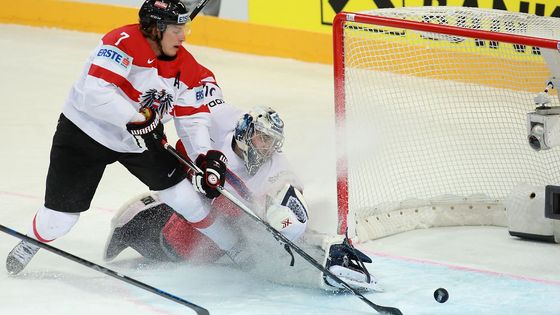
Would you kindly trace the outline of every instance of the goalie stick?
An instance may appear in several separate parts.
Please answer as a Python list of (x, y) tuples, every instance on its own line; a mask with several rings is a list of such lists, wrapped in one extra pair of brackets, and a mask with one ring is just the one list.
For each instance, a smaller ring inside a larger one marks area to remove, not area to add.
[(142, 289), (153, 293), (172, 301), (188, 307), (196, 312), (197, 315), (208, 315), (210, 314), (208, 310), (174, 295), (157, 288), (151, 286), (139, 281), (117, 272), (84, 259), (47, 244), (38, 241), (26, 235), (20, 233), (1, 224), (0, 225), (0, 231), (1, 231), (15, 237), (58, 255), (102, 273)]
[[(378, 312), (378, 313), (392, 315), (403, 315), (401, 311), (397, 308), (378, 305), (369, 300), (358, 291), (350, 286), (344, 281), (323, 266), (303, 250), (275, 229), (268, 223), (260, 218), (255, 213), (228, 191), (221, 186), (218, 186), (218, 191), (237, 206), (251, 218), (258, 223), (264, 226), (273, 236), (277, 240), (292, 249), (312, 265), (342, 286)], [(164, 148), (181, 162), (192, 170), (198, 173), (202, 173), (202, 170), (191, 161), (182, 156), (178, 151), (162, 139), (162, 144)]]

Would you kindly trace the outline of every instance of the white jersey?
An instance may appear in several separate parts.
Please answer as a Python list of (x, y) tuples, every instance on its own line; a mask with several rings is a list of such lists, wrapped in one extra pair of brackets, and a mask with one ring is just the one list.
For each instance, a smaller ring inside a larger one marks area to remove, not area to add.
[[(210, 133), (213, 149), (221, 151), (228, 159), (225, 188), (239, 198), (252, 202), (255, 207), (256, 214), (263, 218), (263, 213), (267, 195), (274, 196), (287, 182), (302, 191), (302, 186), (300, 181), (291, 170), (288, 162), (284, 154), (279, 152), (274, 153), (270, 159), (262, 165), (254, 175), (250, 175), (244, 163), (244, 160), (235, 153), (232, 148), (235, 127), (238, 121), (245, 112), (222, 102), (221, 104), (210, 107), (212, 126)], [(206, 103), (212, 104), (211, 100)]]
[(210, 120), (208, 105), (204, 103), (204, 84), (216, 84), (212, 73), (201, 65), (181, 46), (174, 60), (159, 60), (140, 31), (138, 23), (116, 29), (105, 35), (88, 59), (81, 75), (70, 91), (63, 109), (63, 114), (93, 139), (106, 147), (118, 152), (139, 152), (143, 151), (126, 129), (126, 125), (136, 115), (141, 106), (149, 106), (158, 112), (165, 122), (173, 118), (179, 135), (189, 150), (194, 155), (205, 153), (210, 147), (208, 131)]

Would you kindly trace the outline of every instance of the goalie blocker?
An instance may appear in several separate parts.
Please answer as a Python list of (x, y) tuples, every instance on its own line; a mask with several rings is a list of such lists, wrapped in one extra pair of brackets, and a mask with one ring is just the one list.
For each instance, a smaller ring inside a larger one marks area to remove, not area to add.
[[(131, 200), (120, 208), (112, 220), (110, 233), (105, 246), (103, 258), (106, 262), (114, 259), (124, 250), (129, 247), (148, 259), (165, 262), (177, 262), (186, 261), (198, 263), (208, 263), (216, 261), (227, 254), (217, 246), (207, 237), (194, 228), (192, 224), (183, 218), (161, 201), (156, 193), (146, 193)], [(368, 256), (356, 249), (342, 237), (337, 236), (324, 240), (322, 244), (323, 262), (325, 267), (356, 289), (367, 291), (382, 291), (375, 278), (368, 271), (364, 264), (373, 262)], [(215, 218), (223, 220), (234, 225), (244, 216), (232, 205), (228, 204), (220, 197), (213, 204)], [(323, 275), (314, 276), (315, 285), (311, 284), (305, 286), (319, 287), (328, 290), (338, 290), (342, 288), (339, 284)], [(251, 261), (246, 257), (256, 253), (249, 253), (239, 255), (245, 257), (244, 261)], [(261, 248), (259, 255), (263, 255), (266, 250)], [(286, 264), (287, 271), (293, 268)]]

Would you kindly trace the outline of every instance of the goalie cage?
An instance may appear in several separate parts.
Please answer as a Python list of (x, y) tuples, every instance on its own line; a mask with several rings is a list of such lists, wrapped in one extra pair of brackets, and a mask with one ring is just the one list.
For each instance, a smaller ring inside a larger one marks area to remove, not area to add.
[[(560, 29), (560, 19), (495, 10), (457, 7), (419, 7), (412, 8), (383, 9), (359, 13), (338, 13), (333, 23), (335, 90), (335, 106), (337, 133), (337, 182), (339, 217), (339, 234), (343, 234), (347, 227), (355, 240), (362, 241), (420, 228), (461, 225), (507, 225), (505, 199), (518, 184), (542, 186), (560, 181), (560, 153), (558, 149), (536, 152), (527, 144), (526, 115), (535, 108), (534, 96), (545, 89), (547, 79), (558, 70), (558, 41)], [(558, 99), (554, 97), (551, 105), (558, 105)]]

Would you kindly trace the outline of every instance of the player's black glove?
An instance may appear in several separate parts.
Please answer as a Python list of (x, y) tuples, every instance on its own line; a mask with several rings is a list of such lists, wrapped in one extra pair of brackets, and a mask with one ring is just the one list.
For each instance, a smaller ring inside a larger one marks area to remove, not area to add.
[(195, 163), (202, 171), (202, 173), (197, 173), (193, 175), (191, 181), (196, 191), (205, 194), (206, 197), (212, 199), (218, 197), (220, 193), (217, 188), (219, 186), (223, 186), (225, 183), (225, 175), (227, 168), (227, 159), (224, 154), (216, 150), (209, 150), (206, 154), (202, 154), (197, 157)]
[(144, 148), (148, 150), (162, 150), (161, 140), (165, 138), (164, 134), (163, 125), (158, 114), (150, 107), (142, 107), (139, 112), (147, 119), (145, 121), (137, 122), (131, 122), (126, 125), (127, 131), (132, 134), (135, 139), (137, 144), (140, 148)]

